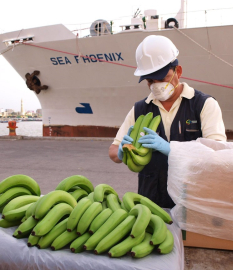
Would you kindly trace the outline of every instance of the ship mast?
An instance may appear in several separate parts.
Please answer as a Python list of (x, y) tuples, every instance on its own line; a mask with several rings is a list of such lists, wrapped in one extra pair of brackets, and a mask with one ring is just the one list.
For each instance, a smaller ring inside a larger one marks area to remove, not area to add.
[(176, 18), (179, 23), (180, 28), (187, 28), (187, 1), (189, 0), (181, 0), (181, 7), (179, 11), (176, 16)]

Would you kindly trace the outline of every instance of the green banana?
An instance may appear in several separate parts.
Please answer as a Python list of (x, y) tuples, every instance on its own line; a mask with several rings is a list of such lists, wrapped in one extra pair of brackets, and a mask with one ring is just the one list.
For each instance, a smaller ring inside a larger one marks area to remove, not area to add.
[(133, 172), (138, 172), (142, 171), (144, 167), (143, 165), (139, 165), (135, 164), (128, 150), (127, 155), (127, 165), (130, 171), (131, 170)]
[(128, 252), (130, 252), (133, 247), (139, 244), (144, 240), (145, 236), (145, 232), (142, 233), (142, 234), (137, 237), (133, 238), (130, 236), (125, 239), (125, 240), (114, 246), (110, 249), (108, 253), (110, 257), (120, 257), (124, 255)]
[(151, 121), (148, 127), (150, 129), (156, 132), (159, 125), (161, 121), (161, 117), (162, 116), (158, 115), (154, 117)]
[(119, 209), (114, 212), (113, 213), (101, 227), (88, 239), (84, 246), (84, 249), (87, 250), (93, 250), (102, 239), (107, 235), (124, 220), (127, 216), (128, 215), (126, 211), (122, 209)]
[(88, 193), (90, 194), (86, 197), (92, 201), (93, 204), (94, 201), (94, 192), (90, 192), (92, 193)]
[(135, 145), (138, 134), (139, 129), (144, 118), (144, 115), (140, 115), (137, 119), (133, 127), (133, 129), (130, 134), (130, 136), (133, 140), (132, 144)]
[(19, 226), (17, 229), (18, 230), (18, 234), (28, 233), (28, 235), (29, 235), (38, 222), (39, 221), (36, 221), (31, 215), (28, 219), (21, 224)]
[[(156, 132), (157, 129), (159, 124), (160, 124), (161, 118), (161, 116), (159, 115), (155, 116), (151, 121), (149, 126), (148, 127), (148, 128)], [(141, 146), (138, 148), (132, 149), (132, 153), (133, 152), (138, 155), (142, 156), (146, 156), (148, 153), (150, 149), (148, 148), (146, 148), (142, 146)]]
[(70, 232), (66, 231), (65, 231), (61, 234), (52, 242), (51, 247), (52, 250), (58, 250), (64, 247), (68, 244), (74, 240), (78, 237), (75, 231)]
[(150, 210), (152, 214), (156, 215), (161, 217), (165, 223), (170, 224), (174, 223), (173, 222), (171, 216), (164, 210), (155, 203), (146, 197), (142, 197), (140, 201), (140, 203), (148, 207)]
[(25, 215), (27, 208), (32, 204), (28, 204), (26, 205), (25, 205), (16, 209), (12, 210), (9, 211), (4, 213), (2, 216), (2, 218), (7, 220), (9, 221), (13, 221), (17, 220), (21, 221), (21, 220)]
[(152, 245), (157, 245), (161, 243), (165, 240), (167, 233), (167, 229), (166, 225), (162, 219), (158, 216), (153, 214), (151, 214), (151, 218), (149, 224), (149, 226), (153, 228), (153, 234), (150, 243)]
[[(25, 214), (23, 218), (22, 218), (20, 222), (22, 223), (27, 220), (26, 215), (26, 211)], [(30, 206), (29, 205), (29, 207), (30, 207)]]
[(28, 247), (36, 246), (40, 239), (40, 237), (38, 236), (33, 236), (31, 233), (28, 238), (28, 242), (27, 243)]
[(145, 206), (140, 204), (138, 204), (132, 208), (129, 213), (129, 215), (133, 215), (133, 216), (137, 217), (136, 221), (132, 229), (131, 233), (131, 237), (133, 238), (138, 236), (142, 234), (143, 231), (145, 231), (150, 221), (151, 217), (151, 212), (148, 207)]
[(102, 207), (103, 211), (105, 209), (109, 207), (107, 207), (107, 203), (108, 202), (104, 201), (102, 203)]
[(16, 229), (12, 235), (13, 237), (18, 239), (23, 238), (23, 235), (19, 236), (21, 235), (19, 235), (17, 230)]
[(154, 230), (153, 227), (151, 227), (148, 223), (147, 229), (146, 227), (146, 232), (152, 235), (153, 235)]
[(118, 196), (117, 196), (114, 194), (108, 194), (106, 198), (106, 200), (108, 208), (110, 208), (113, 212), (117, 210), (118, 209), (122, 209), (120, 204), (119, 201)]
[(78, 186), (74, 186), (67, 191), (68, 192), (74, 192), (76, 190), (82, 189)]
[(15, 175), (8, 177), (0, 182), (0, 194), (3, 193), (9, 189), (14, 187), (16, 186), (20, 187), (24, 187), (28, 189), (34, 195), (40, 196), (41, 194), (40, 188), (37, 182), (29, 176), (25, 175), (17, 174), (19, 175)]
[(92, 222), (89, 229), (89, 232), (91, 235), (95, 233), (104, 223), (110, 216), (113, 212), (110, 208), (107, 208), (103, 210), (100, 214), (96, 216), (94, 220)]
[(145, 135), (145, 132), (143, 128), (146, 127), (148, 127), (153, 117), (153, 113), (152, 112), (148, 112), (150, 113), (147, 113), (144, 117), (138, 130), (138, 132), (135, 144), (133, 145), (137, 148), (140, 148), (141, 146), (140, 142), (139, 144), (138, 141), (141, 137)]
[(70, 248), (71, 252), (75, 253), (79, 253), (84, 251), (84, 250), (83, 246), (86, 241), (90, 238), (91, 234), (87, 232), (86, 233), (76, 239), (71, 243)]
[(128, 210), (126, 211), (130, 211), (136, 204), (140, 203), (140, 201), (143, 197), (142, 195), (132, 192), (127, 192), (123, 195), (123, 199), (122, 197), (124, 207)]
[(126, 208), (122, 200), (121, 204), (121, 208), (125, 210), (127, 212), (129, 212)]
[(27, 189), (23, 187), (15, 187), (11, 188), (4, 192), (0, 197), (0, 207), (2, 207), (6, 205), (7, 203), (13, 199), (22, 195), (32, 195), (32, 193)]
[(16, 229), (13, 234), (12, 236), (15, 238), (19, 239), (26, 238), (28, 237), (28, 233), (18, 234), (18, 230)]
[(25, 214), (26, 219), (30, 217), (31, 216), (33, 216), (37, 205), (42, 197), (40, 199), (30, 205), (30, 206), (27, 210)]
[(31, 195), (23, 195), (18, 197), (17, 197), (11, 200), (4, 208), (2, 212), (3, 216), (6, 212), (8, 212), (15, 209), (19, 208), (25, 205), (31, 204), (31, 203), (35, 202), (41, 198), (39, 196)]
[(75, 199), (77, 202), (81, 199), (88, 196), (88, 193), (84, 190), (80, 188), (78, 189), (77, 189), (70, 194), (75, 198)]
[(77, 202), (74, 197), (67, 192), (62, 190), (54, 190), (56, 191), (52, 191), (44, 196), (42, 198), (38, 203), (36, 207), (35, 212), (34, 218), (37, 219), (42, 219), (49, 211), (52, 207), (53, 206), (58, 203), (63, 203), (61, 202), (68, 204), (73, 208), (77, 205)]
[(109, 185), (105, 184), (100, 184), (96, 186), (94, 190), (94, 201), (97, 202), (103, 202), (104, 200), (104, 196), (113, 193), (111, 194), (115, 194), (118, 198), (118, 195), (116, 191)]
[(0, 219), (0, 227), (5, 228), (13, 227), (16, 226), (20, 225), (21, 221), (20, 220), (12, 221), (8, 221), (4, 219)]
[(168, 230), (167, 229), (166, 237), (164, 241), (158, 246), (157, 251), (162, 254), (166, 254), (170, 253), (173, 249), (174, 243), (174, 238), (172, 233)]
[(67, 225), (67, 231), (71, 232), (72, 231), (74, 230), (78, 223), (81, 217), (88, 208), (92, 203), (92, 201), (86, 197), (80, 200), (72, 211), (69, 217), (68, 216)]
[(151, 245), (150, 246), (150, 242), (152, 235), (146, 232), (145, 234), (145, 238), (144, 239), (141, 243), (137, 245), (132, 248), (130, 253), (132, 257), (139, 258), (140, 258), (144, 257), (148, 255), (154, 250), (155, 246)]
[(141, 166), (139, 165), (143, 166), (147, 165), (151, 160), (152, 156), (152, 149), (150, 149), (146, 148), (149, 150), (147, 154), (145, 156), (141, 156), (137, 154), (135, 154), (133, 150), (131, 151), (129, 151), (129, 153), (133, 161), (136, 165)]
[(113, 230), (105, 237), (101, 240), (95, 248), (95, 254), (100, 254), (108, 250), (113, 246), (115, 245), (125, 237), (131, 230), (136, 220), (137, 219), (133, 216), (129, 216), (123, 221)]
[(102, 204), (98, 202), (95, 202), (90, 205), (81, 217), (78, 223), (77, 228), (77, 233), (79, 236), (85, 233), (88, 229), (91, 223), (94, 219), (95, 217), (101, 213), (102, 209)]
[(43, 249), (48, 248), (57, 237), (61, 234), (66, 231), (67, 226), (67, 222), (68, 218), (66, 218), (54, 226), (51, 231), (50, 231), (45, 235), (40, 238), (37, 244), (37, 246), (39, 249)]
[(50, 231), (52, 230), (52, 229), (59, 221), (62, 218), (67, 215), (70, 215), (73, 209), (69, 204), (65, 203), (60, 203), (56, 205), (46, 214), (46, 215), (34, 228), (31, 235), (42, 236), (46, 234)]
[(56, 188), (56, 190), (60, 190), (67, 191), (74, 187), (75, 186), (77, 186), (85, 190), (88, 194), (94, 191), (94, 188), (90, 180), (87, 178), (81, 175), (74, 175), (69, 177), (68, 177), (61, 181)]

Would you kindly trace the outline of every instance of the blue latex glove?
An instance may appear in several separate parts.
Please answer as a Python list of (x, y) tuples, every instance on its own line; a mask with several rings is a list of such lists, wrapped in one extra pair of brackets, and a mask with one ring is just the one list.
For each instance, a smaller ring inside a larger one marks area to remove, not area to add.
[(118, 157), (121, 161), (123, 158), (123, 145), (126, 144), (131, 144), (133, 141), (133, 139), (129, 136), (133, 128), (133, 126), (131, 126), (128, 131), (127, 133), (128, 134), (124, 136), (119, 146), (118, 151)]
[(170, 143), (169, 143), (162, 138), (155, 132), (152, 130), (148, 128), (145, 127), (143, 128), (148, 134), (142, 137), (137, 141), (143, 145), (141, 146), (148, 148), (159, 151), (160, 152), (168, 156), (168, 155), (170, 151)]

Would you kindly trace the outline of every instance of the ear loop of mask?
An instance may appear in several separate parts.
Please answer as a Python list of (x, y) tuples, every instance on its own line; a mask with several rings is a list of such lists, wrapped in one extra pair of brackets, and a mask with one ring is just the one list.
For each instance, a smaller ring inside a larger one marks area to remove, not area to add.
[[(175, 67), (175, 70), (172, 76), (172, 77), (165, 87), (165, 89), (166, 89), (168, 85), (169, 85), (173, 78), (176, 72), (176, 68), (178, 67)], [(174, 87), (174, 88), (170, 90), (169, 94), (170, 96), (170, 93), (176, 89), (178, 87), (179, 83)]]

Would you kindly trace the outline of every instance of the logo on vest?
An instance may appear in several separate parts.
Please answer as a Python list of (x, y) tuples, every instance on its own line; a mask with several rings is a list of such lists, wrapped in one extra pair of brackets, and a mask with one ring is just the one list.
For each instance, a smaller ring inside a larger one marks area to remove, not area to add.
[(188, 125), (192, 124), (197, 123), (197, 120), (192, 120), (188, 119), (187, 121), (186, 119), (186, 124)]

